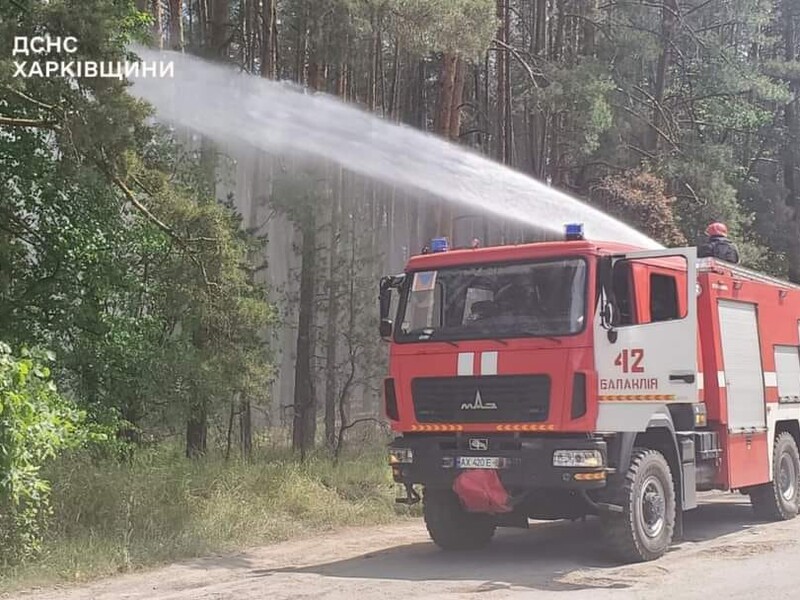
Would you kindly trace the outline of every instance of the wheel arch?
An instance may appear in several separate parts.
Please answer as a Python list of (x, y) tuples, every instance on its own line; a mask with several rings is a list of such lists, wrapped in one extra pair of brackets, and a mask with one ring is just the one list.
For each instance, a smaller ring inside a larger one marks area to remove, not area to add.
[(644, 431), (636, 432), (624, 432), (619, 434), (613, 446), (616, 471), (609, 480), (610, 484), (615, 485), (620, 483), (630, 463), (635, 446), (660, 451), (665, 458), (671, 470), (678, 506), (678, 516), (685, 508), (692, 508), (696, 505), (694, 484), (687, 487), (675, 429), (670, 412), (664, 411), (652, 415)]
[(800, 422), (795, 419), (778, 420), (775, 425), (775, 432), (773, 440), (769, 441), (774, 444), (774, 441), (781, 433), (786, 432), (790, 434), (794, 439), (796, 445), (800, 448)]
[(767, 404), (767, 409), (766, 420), (768, 435), (768, 459), (770, 467), (769, 478), (769, 482), (773, 480), (772, 466), (774, 458), (774, 445), (780, 434), (784, 432), (789, 433), (794, 440), (796, 445), (800, 448), (800, 405), (793, 403), (779, 404)]

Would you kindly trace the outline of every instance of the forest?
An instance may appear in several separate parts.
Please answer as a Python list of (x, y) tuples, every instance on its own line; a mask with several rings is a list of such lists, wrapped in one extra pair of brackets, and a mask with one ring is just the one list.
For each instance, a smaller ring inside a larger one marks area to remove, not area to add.
[(291, 82), (311, 94), (328, 94), (389, 121), (426, 131), (477, 152), (602, 209), (667, 246), (697, 244), (710, 221), (726, 223), (746, 265), (800, 283), (800, 1), (781, 0), (2, 0), (0, 15), (0, 585), (33, 569), (34, 577), (78, 578), (211, 550), (287, 537), (306, 527), (394, 519), (392, 480), (383, 469), (381, 444), (388, 439), (380, 398), (386, 351), (377, 333), (377, 282), (439, 234), (462, 246), (476, 236), (486, 245), (536, 240), (535, 229), (353, 173), (332, 162), (308, 164), (300, 158), (248, 152), (158, 121), (152, 107), (132, 96), (124, 78), (15, 76), (16, 38), (46, 35), (77, 38), (78, 50), (68, 60), (123, 61), (137, 43), (224, 63), (256, 77)]

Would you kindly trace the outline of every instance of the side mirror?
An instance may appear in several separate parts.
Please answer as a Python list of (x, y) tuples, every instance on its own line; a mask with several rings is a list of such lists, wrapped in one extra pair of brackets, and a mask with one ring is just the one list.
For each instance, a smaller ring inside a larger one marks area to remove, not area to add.
[(379, 315), (380, 319), (379, 332), (381, 337), (385, 340), (391, 339), (394, 327), (390, 315), (392, 300), (392, 290), (400, 288), (405, 280), (405, 274), (381, 277), (379, 288)]
[(389, 316), (391, 301), (391, 288), (387, 285), (382, 285), (379, 294), (379, 312), (381, 321), (387, 320)]
[(619, 263), (615, 263), (612, 257), (602, 257), (598, 262), (598, 285), (602, 293), (599, 297), (602, 303), (598, 314), (601, 327), (607, 331), (608, 338), (611, 343), (615, 343), (617, 338), (617, 333), (614, 327), (618, 318), (614, 295), (614, 288), (613, 283), (615, 270)]
[(607, 329), (612, 329), (614, 324), (615, 318), (615, 314), (614, 305), (607, 301), (602, 308), (600, 312), (600, 317), (602, 326)]
[(386, 318), (382, 318), (379, 327), (379, 331), (381, 338), (388, 341), (391, 337), (393, 332), (393, 320)]

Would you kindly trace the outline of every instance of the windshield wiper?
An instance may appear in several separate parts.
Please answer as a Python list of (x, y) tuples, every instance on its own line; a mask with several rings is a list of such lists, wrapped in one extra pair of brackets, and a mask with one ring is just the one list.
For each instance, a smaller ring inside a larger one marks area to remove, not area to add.
[(556, 342), (562, 345), (563, 341), (561, 338), (549, 335), (542, 335), (536, 331), (530, 330), (523, 330), (522, 333), (531, 336), (538, 338), (545, 339)]
[(434, 339), (434, 337), (437, 332), (437, 330), (430, 329), (426, 328), (426, 329), (419, 330), (418, 337), (417, 339), (420, 341), (425, 340), (430, 340), (439, 342), (443, 342), (458, 348), (460, 347), (459, 344), (452, 340), (444, 339)]

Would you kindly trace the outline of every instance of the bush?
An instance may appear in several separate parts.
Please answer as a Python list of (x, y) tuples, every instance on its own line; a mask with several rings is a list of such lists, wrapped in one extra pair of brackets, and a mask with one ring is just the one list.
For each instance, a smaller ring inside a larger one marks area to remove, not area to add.
[(8, 345), (0, 342), (0, 563), (13, 563), (34, 556), (40, 547), (42, 533), (49, 510), (50, 483), (39, 474), (44, 462), (54, 457), (61, 448), (77, 441), (82, 430), (82, 414), (58, 395), (47, 364), (53, 357), (41, 352), (30, 353), (24, 350), (18, 358), (13, 355)]

